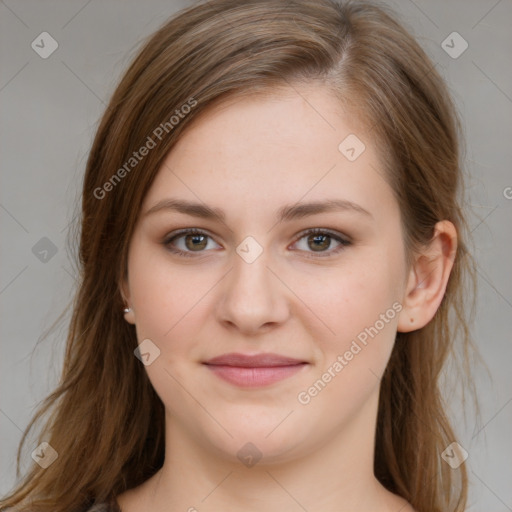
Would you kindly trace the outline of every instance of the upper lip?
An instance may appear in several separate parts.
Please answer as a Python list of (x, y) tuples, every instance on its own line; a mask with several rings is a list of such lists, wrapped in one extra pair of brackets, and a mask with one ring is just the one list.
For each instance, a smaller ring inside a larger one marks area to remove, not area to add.
[(267, 367), (288, 366), (306, 363), (305, 361), (272, 353), (264, 353), (252, 355), (248, 355), (239, 353), (227, 353), (208, 360), (204, 362), (204, 364), (213, 365), (218, 365), (238, 367)]

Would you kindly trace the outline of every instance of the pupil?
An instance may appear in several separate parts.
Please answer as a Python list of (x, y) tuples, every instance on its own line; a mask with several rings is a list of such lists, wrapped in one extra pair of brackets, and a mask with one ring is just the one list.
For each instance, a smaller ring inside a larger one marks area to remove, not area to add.
[[(199, 235), (201, 234), (197, 235), (189, 235), (186, 237), (188, 242), (191, 238), (195, 240), (201, 238), (205, 239), (206, 237), (203, 235)], [(192, 248), (204, 248), (204, 239), (203, 241), (203, 245), (196, 244), (195, 241), (194, 241), (190, 247), (188, 243), (187, 244), (187, 248), (191, 249)]]
[(313, 239), (316, 241), (324, 241), (324, 242), (323, 246), (315, 245), (314, 247), (322, 249), (328, 247), (329, 243), (325, 244), (325, 241), (330, 238), (328, 235), (313, 235)]

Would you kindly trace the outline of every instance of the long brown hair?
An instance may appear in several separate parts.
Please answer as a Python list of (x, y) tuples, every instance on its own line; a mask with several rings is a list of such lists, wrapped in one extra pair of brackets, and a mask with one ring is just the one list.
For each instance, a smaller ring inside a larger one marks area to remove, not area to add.
[[(271, 93), (275, 88), (296, 83), (325, 85), (370, 128), (380, 151), (381, 161), (400, 207), (405, 247), (410, 263), (415, 250), (431, 240), (436, 222), (447, 218), (458, 231), (458, 251), (442, 302), (432, 321), (419, 330), (399, 334), (382, 380), (377, 422), (374, 467), (375, 475), (387, 488), (408, 500), (418, 512), (462, 512), (467, 499), (467, 477), (464, 463), (456, 471), (443, 461), (440, 454), (456, 437), (450, 425), (440, 391), (441, 371), (448, 356), (460, 354), (466, 371), (473, 352), (468, 319), (473, 317), (476, 278), (464, 210), (461, 124), (448, 91), (435, 66), (391, 10), (374, 2), (321, 0), (211, 0), (178, 13), (150, 36), (117, 86), (99, 126), (88, 159), (83, 186), (79, 247), (79, 283), (72, 311), (61, 380), (56, 390), (43, 402), (25, 432), (19, 446), (17, 478), (24, 439), (37, 421), (50, 412), (38, 440), (48, 442), (59, 456), (46, 470), (35, 464), (13, 492), (0, 502), (0, 511), (15, 505), (19, 511), (79, 511), (139, 485), (162, 467), (164, 454), (164, 407), (133, 351), (138, 346), (134, 327), (125, 321), (119, 285), (127, 270), (127, 251), (141, 204), (161, 164), (182, 133), (204, 110), (226, 97)], [(141, 159), (132, 155), (145, 145), (149, 149)]]

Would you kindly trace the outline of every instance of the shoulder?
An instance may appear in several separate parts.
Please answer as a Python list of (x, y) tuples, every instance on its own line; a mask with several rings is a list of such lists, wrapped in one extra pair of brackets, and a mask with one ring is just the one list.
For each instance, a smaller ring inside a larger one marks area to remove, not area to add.
[(105, 503), (100, 503), (96, 504), (89, 508), (85, 511), (83, 512), (112, 512), (112, 508), (111, 507), (108, 503), (104, 502)]
[(116, 501), (112, 500), (113, 501), (98, 503), (94, 505), (83, 512), (121, 512), (119, 507)]

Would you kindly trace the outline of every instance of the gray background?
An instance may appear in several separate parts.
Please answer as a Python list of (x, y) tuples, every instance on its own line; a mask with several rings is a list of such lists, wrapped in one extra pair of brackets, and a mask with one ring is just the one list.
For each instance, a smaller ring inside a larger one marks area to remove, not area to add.
[[(68, 225), (76, 211), (85, 162), (97, 123), (116, 82), (141, 41), (169, 16), (191, 2), (153, 0), (145, 2), (110, 0), (37, 1), (1, 0), (0, 5), (1, 72), (0, 83), (2, 182), (0, 201), (0, 218), (2, 237), (0, 279), (1, 337), (0, 379), (0, 494), (5, 494), (15, 482), (15, 453), (19, 442), (37, 403), (56, 386), (63, 359), (66, 321), (49, 338), (37, 344), (42, 333), (49, 328), (72, 297), (74, 268), (66, 243)], [(512, 282), (510, 269), (512, 205), (512, 130), (512, 0), (456, 1), (395, 0), (386, 2), (396, 9), (447, 80), (466, 128), (470, 202), (474, 212), (470, 217), (478, 268), (479, 294), (474, 336), (490, 372), (478, 366), (475, 374), (481, 406), (481, 416), (478, 420), (471, 408), (464, 419), (457, 395), (451, 401), (460, 443), (469, 453), (467, 461), (471, 485), (469, 511), (512, 511), (512, 389), (511, 380)], [(44, 60), (31, 47), (31, 43), (46, 30), (60, 45), (51, 56)], [(455, 30), (470, 44), (458, 58), (451, 58), (440, 44)], [(57, 252), (37, 257), (32, 248), (45, 236), (52, 242)], [(22, 468), (32, 462), (27, 449)]]

